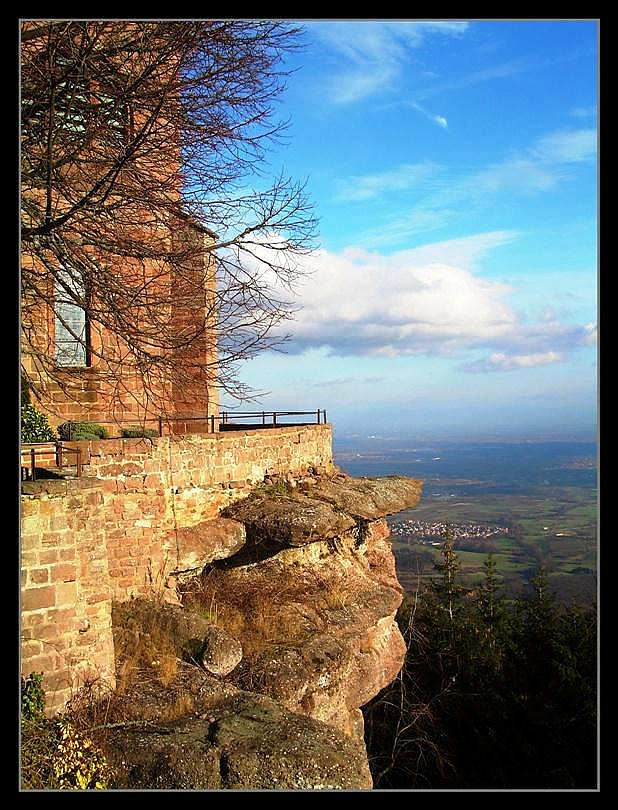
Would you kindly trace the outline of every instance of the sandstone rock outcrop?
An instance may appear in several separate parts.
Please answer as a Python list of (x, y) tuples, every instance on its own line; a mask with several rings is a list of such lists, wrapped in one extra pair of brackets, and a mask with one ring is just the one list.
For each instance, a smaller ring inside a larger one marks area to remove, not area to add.
[[(405, 645), (394, 617), (402, 599), (385, 516), (417, 505), (421, 495), (421, 482), (401, 477), (359, 480), (339, 474), (300, 477), (296, 487), (265, 486), (223, 511), (224, 533), (230, 528), (237, 539), (226, 547), (236, 551), (216, 557), (199, 547), (201, 536), (207, 548), (209, 533), (197, 529), (191, 536), (192, 550), (183, 559), (204, 564), (200, 574), (179, 585), (183, 609), (165, 607), (162, 614), (172, 636), (194, 650), (190, 660), (201, 664), (202, 685), (192, 693), (193, 713), (161, 728), (123, 730), (115, 739), (127, 786), (178, 789), (238, 788), (243, 789), (364, 789), (372, 786), (363, 741), (362, 706), (396, 678), (405, 657)], [(217, 644), (226, 653), (217, 664)]]
[(270, 493), (268, 490), (254, 493), (223, 511), (223, 515), (245, 525), (248, 545), (260, 547), (267, 552), (289, 546), (300, 546), (317, 541), (340, 537), (354, 529), (361, 530), (365, 523), (415, 506), (420, 498), (422, 485), (419, 481), (399, 476), (354, 479), (342, 474), (332, 477), (321, 477), (300, 491), (290, 490), (284, 495)]

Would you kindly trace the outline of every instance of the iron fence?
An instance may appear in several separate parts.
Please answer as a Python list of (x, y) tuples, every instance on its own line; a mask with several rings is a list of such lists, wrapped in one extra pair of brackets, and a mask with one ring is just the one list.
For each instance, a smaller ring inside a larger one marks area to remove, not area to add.
[[(37, 477), (37, 469), (63, 468), (75, 466), (77, 477), (81, 476), (81, 448), (66, 447), (63, 442), (45, 442), (41, 443), (28, 443), (21, 446), (20, 451), (21, 478), (27, 477), (30, 471), (30, 480), (35, 481)], [(75, 463), (67, 462), (66, 458), (75, 455)]]

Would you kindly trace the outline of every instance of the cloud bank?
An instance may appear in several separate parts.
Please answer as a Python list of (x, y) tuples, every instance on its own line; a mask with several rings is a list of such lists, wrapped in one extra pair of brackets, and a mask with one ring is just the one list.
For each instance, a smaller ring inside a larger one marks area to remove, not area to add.
[(488, 252), (515, 239), (517, 234), (511, 231), (496, 231), (400, 251), (388, 256), (358, 248), (348, 248), (338, 253), (322, 250), (299, 259), (300, 268), (307, 272), (294, 296), (298, 309), (295, 319), (285, 327), (292, 336), (286, 351), (297, 354), (313, 349), (322, 349), (332, 356), (349, 357), (446, 356), (462, 356), (471, 351), (488, 351), (487, 356), (460, 365), (461, 369), (472, 373), (510, 371), (561, 362), (576, 348), (593, 343), (597, 334), (595, 324), (580, 326), (561, 323), (552, 313), (546, 313), (539, 322), (529, 323), (509, 305), (509, 297), (514, 291), (509, 285), (479, 277), (478, 266)]

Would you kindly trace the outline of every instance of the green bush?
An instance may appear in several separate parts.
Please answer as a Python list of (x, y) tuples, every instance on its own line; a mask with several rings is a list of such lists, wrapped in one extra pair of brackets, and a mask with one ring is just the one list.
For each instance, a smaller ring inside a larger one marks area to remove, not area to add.
[(21, 405), (22, 407), (30, 403), (30, 383), (26, 375), (22, 373), (21, 378), (21, 391), (20, 389)]
[(27, 678), (22, 677), (21, 682), (21, 709), (22, 717), (27, 720), (34, 720), (42, 715), (45, 705), (45, 698), (42, 686), (43, 673), (32, 672)]
[(86, 733), (76, 728), (71, 716), (67, 714), (53, 719), (44, 716), (45, 696), (42, 686), (43, 674), (34, 672), (21, 680), (21, 787), (27, 790), (55, 789), (84, 790), (106, 789), (113, 773), (103, 753)]
[(158, 430), (139, 427), (121, 428), (121, 438), (154, 438), (159, 436)]
[(96, 440), (108, 438), (108, 431), (101, 425), (96, 423), (68, 421), (58, 426), (58, 433), (61, 439), (65, 441)]
[(25, 404), (21, 410), (21, 441), (30, 443), (37, 442), (55, 441), (57, 437), (53, 428), (49, 425), (47, 417), (30, 404)]

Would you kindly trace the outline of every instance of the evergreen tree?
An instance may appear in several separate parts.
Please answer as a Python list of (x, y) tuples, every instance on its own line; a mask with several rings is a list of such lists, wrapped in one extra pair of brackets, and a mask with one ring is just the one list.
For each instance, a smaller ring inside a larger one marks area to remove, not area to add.
[(501, 636), (504, 631), (504, 623), (506, 619), (504, 600), (501, 594), (502, 581), (497, 572), (497, 566), (491, 552), (484, 563), (484, 579), (478, 587), (475, 604), (476, 611), (477, 633), (484, 648), (484, 662), (494, 668), (499, 667), (502, 656)]
[(435, 564), (438, 574), (426, 591), (417, 593), (414, 603), (405, 600), (398, 618), (409, 649), (401, 675), (384, 693), (373, 700), (366, 713), (367, 745), (376, 788), (409, 787), (503, 789), (594, 788), (596, 784), (596, 614), (595, 607), (561, 606), (550, 589), (546, 572), (541, 568), (531, 582), (531, 593), (512, 603), (503, 599), (497, 568), (491, 555), (484, 565), (484, 576), (473, 598), (464, 598), (465, 592), (458, 582), (458, 560), (448, 532), (440, 563)]
[(451, 629), (455, 626), (455, 615), (459, 606), (462, 592), (462, 588), (457, 581), (457, 577), (460, 566), (458, 557), (453, 545), (452, 536), (447, 526), (445, 540), (442, 549), (443, 562), (433, 564), (440, 576), (433, 579), (431, 585), (433, 592), (437, 595), (442, 608), (447, 612)]

